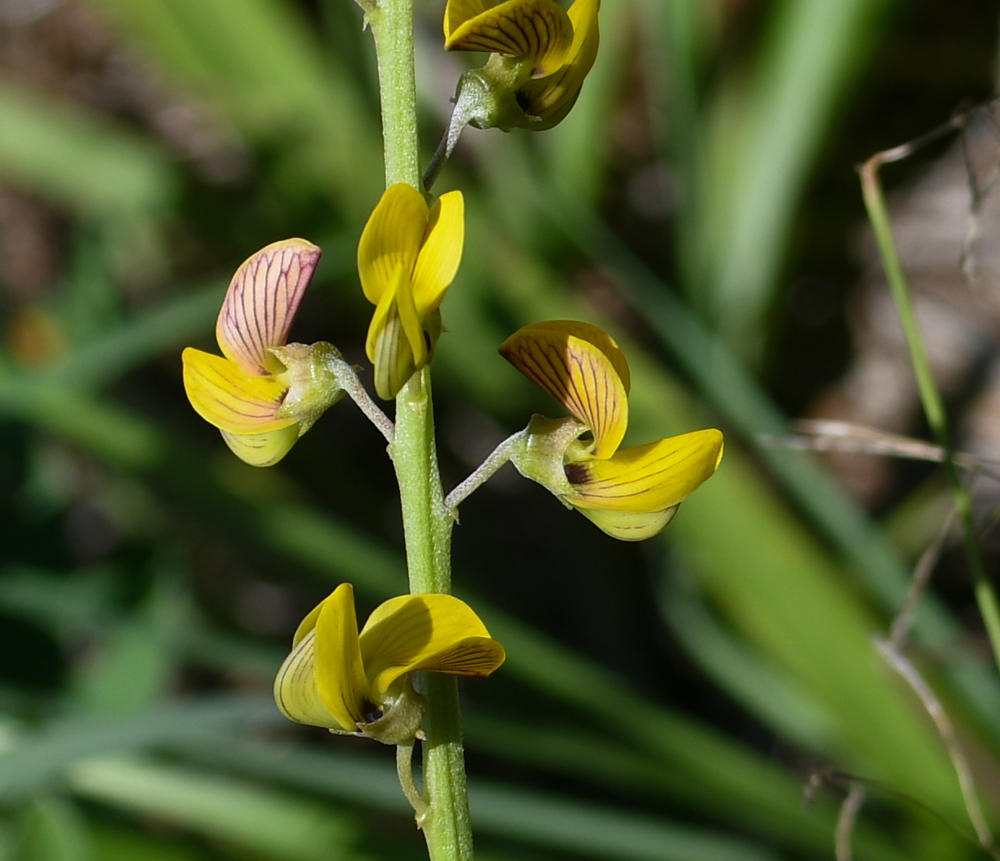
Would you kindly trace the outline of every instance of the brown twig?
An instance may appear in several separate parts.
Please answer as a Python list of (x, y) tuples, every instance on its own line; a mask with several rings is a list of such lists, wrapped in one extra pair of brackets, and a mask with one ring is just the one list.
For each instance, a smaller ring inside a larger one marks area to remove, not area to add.
[(921, 701), (936, 727), (955, 770), (968, 815), (980, 844), (995, 858), (1000, 858), (1000, 854), (979, 803), (971, 770), (951, 722), (942, 705), (914, 665), (900, 652), (893, 642), (881, 636), (875, 636), (874, 642), (879, 654), (910, 686)]
[[(947, 454), (943, 447), (917, 439), (889, 433), (864, 425), (836, 420), (817, 419), (798, 421), (794, 426), (802, 435), (780, 436), (760, 436), (759, 441), (766, 446), (783, 447), (821, 452), (834, 451), (873, 455), (940, 463), (947, 462)], [(952, 460), (959, 467), (1000, 481), (1000, 463), (965, 453), (955, 453)]]
[(865, 789), (863, 783), (859, 781), (852, 781), (848, 792), (841, 806), (836, 830), (835, 845), (836, 861), (852, 861), (851, 838), (856, 824), (857, 818), (865, 798)]
[(932, 573), (957, 522), (957, 513), (952, 510), (932, 543), (926, 548), (918, 561), (906, 598), (890, 629), (890, 641), (895, 649), (900, 650), (904, 647), (921, 599), (927, 587)]

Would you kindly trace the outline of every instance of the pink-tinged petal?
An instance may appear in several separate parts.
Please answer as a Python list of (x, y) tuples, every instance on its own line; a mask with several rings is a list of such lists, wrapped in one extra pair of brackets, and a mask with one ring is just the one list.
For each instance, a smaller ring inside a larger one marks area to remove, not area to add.
[(723, 436), (717, 429), (707, 429), (664, 439), (650, 444), (619, 450), (610, 459), (600, 460), (590, 458), (565, 464), (565, 472), (574, 492), (565, 499), (575, 507), (634, 512), (658, 512), (676, 506), (715, 472), (723, 454)]
[(486, 627), (468, 605), (453, 596), (433, 594), (429, 595), (407, 595), (392, 599), (379, 606), (365, 624), (360, 636), (361, 650), (366, 674), (376, 699), (383, 701), (394, 682), (407, 672), (422, 670), (474, 677), (486, 677), (502, 664), (505, 656), (502, 646), (490, 637)]
[(428, 223), (428, 207), (422, 195), (409, 185), (400, 183), (389, 187), (384, 193), (364, 229), (358, 247), (358, 271), (364, 293), (372, 304), (378, 305), (385, 291), (393, 286), (396, 273), (401, 270), (408, 280), (412, 276)]
[(222, 430), (237, 434), (262, 433), (279, 430), (296, 423), (296, 418), (279, 418), (278, 413), (287, 393), (287, 388), (271, 376), (254, 376), (246, 373), (230, 360), (192, 348), (186, 348), (182, 355), (184, 384), (187, 395), (193, 407), (203, 419)]
[(620, 444), (625, 434), (628, 418), (627, 394), (629, 383), (628, 366), (617, 344), (604, 331), (588, 324), (572, 321), (552, 321), (523, 327), (500, 346), (500, 353), (518, 369), (558, 401), (575, 417), (590, 429), (594, 437), (593, 457), (603, 459), (611, 456)]
[[(445, 48), (449, 50), (483, 51), (514, 57), (526, 56), (532, 64), (532, 75), (537, 76), (548, 74), (558, 68), (573, 42), (573, 26), (565, 10), (553, 0), (506, 0), (465, 20), (446, 35)], [(450, 24), (446, 9), (446, 30)]]
[(447, 288), (455, 278), (462, 256), (464, 240), (464, 200), (460, 191), (453, 191), (442, 195), (431, 209), (427, 226), (412, 278), (414, 303), (421, 321), (440, 306)]
[(266, 375), (277, 369), (267, 349), (285, 344), (295, 315), (318, 262), (321, 252), (319, 248), (306, 240), (295, 238), (274, 243), (255, 253), (241, 265), (232, 279), (217, 322), (216, 335), (223, 354), (234, 362), (247, 374)]
[(257, 467), (267, 467), (275, 465), (288, 453), (300, 436), (301, 428), (297, 423), (285, 428), (258, 434), (238, 434), (220, 430), (222, 437), (232, 452), (247, 464)]

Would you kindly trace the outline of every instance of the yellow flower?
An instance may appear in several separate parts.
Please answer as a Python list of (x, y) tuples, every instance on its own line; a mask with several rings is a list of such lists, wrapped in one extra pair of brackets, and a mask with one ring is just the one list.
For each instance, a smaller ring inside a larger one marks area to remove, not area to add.
[[(569, 507), (577, 509), (613, 538), (631, 541), (647, 539), (666, 527), (681, 502), (714, 473), (722, 457), (723, 435), (716, 429), (699, 430), (631, 448), (619, 449), (627, 428), (630, 377), (626, 359), (612, 338), (595, 326), (573, 321), (552, 321), (523, 327), (500, 346), (501, 355), (564, 406), (575, 419), (553, 420), (534, 416), (522, 444), (511, 459), (523, 475), (544, 485)], [(589, 430), (592, 438), (586, 441), (579, 438)]]
[(292, 650), (279, 671), (274, 686), (275, 700), (281, 712), (292, 721), (329, 728), (332, 732), (358, 734), (396, 745), (413, 738), (424, 715), (424, 699), (414, 692), (407, 675), (418, 670), (474, 677), (487, 677), (502, 664), (506, 656), (501, 645), (491, 638), (483, 623), (463, 601), (445, 594), (407, 595), (387, 600), (371, 614), (359, 636), (352, 585), (342, 584), (304, 619), (294, 635)]
[(464, 243), (464, 201), (459, 191), (446, 193), (430, 209), (420, 193), (407, 184), (396, 184), (386, 190), (364, 229), (358, 248), (358, 270), (364, 294), (376, 307), (366, 339), (366, 353), (374, 365), (376, 391), (382, 399), (391, 400), (413, 375), (430, 361), (441, 327), (439, 307), (458, 269)]
[(496, 127), (506, 130), (517, 127), (539, 130), (549, 129), (562, 120), (572, 107), (596, 58), (599, 41), (598, 14), (601, 0), (576, 0), (567, 12), (554, 0), (448, 0), (444, 20), (445, 47), (449, 50), (487, 51), (493, 54), (485, 67), (466, 73), (460, 83), (456, 109), (463, 122), (482, 128)]
[(321, 249), (302, 239), (290, 239), (271, 244), (248, 258), (233, 276), (217, 321), (216, 336), (224, 358), (189, 347), (182, 353), (184, 386), (189, 400), (200, 416), (219, 429), (227, 445), (242, 459), (253, 466), (269, 466), (278, 462), (324, 411), (342, 395), (324, 359), (341, 354), (331, 345), (323, 343), (312, 345), (286, 344), (289, 329), (318, 262)]

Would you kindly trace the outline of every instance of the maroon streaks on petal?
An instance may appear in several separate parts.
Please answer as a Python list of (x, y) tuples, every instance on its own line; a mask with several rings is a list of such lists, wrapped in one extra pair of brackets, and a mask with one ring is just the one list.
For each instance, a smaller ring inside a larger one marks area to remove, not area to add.
[(430, 671), (456, 675), (472, 678), (486, 678), (503, 662), (504, 654), (502, 647), (497, 641), (483, 637), (470, 637), (451, 648), (431, 656), (412, 667), (413, 670), (426, 669)]
[(690, 433), (619, 451), (609, 460), (591, 460), (577, 464), (586, 474), (586, 479), (573, 484), (578, 495), (571, 502), (576, 506), (637, 511), (659, 511), (676, 505), (713, 474), (721, 458), (723, 443), (721, 432), (712, 429)]
[(296, 422), (294, 417), (277, 417), (288, 390), (277, 379), (246, 374), (231, 360), (188, 347), (182, 355), (184, 385), (189, 401), (202, 418), (221, 429), (236, 433), (257, 433), (286, 427)]
[(609, 336), (594, 327), (573, 321), (552, 321), (523, 327), (500, 346), (500, 353), (518, 369), (552, 396), (593, 433), (594, 441), (592, 456), (602, 459), (610, 457), (621, 443), (627, 423), (627, 366), (617, 347)]
[(569, 17), (559, 4), (548, 0), (508, 0), (463, 21), (446, 39), (446, 48), (450, 50), (483, 50), (507, 56), (526, 56), (533, 63), (533, 75), (545, 74), (558, 64), (572, 44), (573, 30)]
[(260, 376), (270, 374), (269, 363), (274, 362), (268, 351), (270, 347), (284, 345), (297, 310), (317, 264), (321, 252), (319, 248), (302, 239), (288, 239), (268, 246), (252, 256), (240, 266), (232, 280), (217, 322), (216, 333), (222, 352), (246, 373)]
[(231, 380), (215, 372), (214, 368), (199, 364), (187, 366), (187, 372), (196, 380), (200, 380), (206, 389), (213, 389), (219, 393), (214, 402), (215, 409), (225, 409), (226, 413), (253, 421), (272, 421), (287, 392), (282, 392), (281, 397), (268, 401), (257, 400), (231, 388)]
[[(624, 476), (613, 479), (596, 479), (590, 475), (587, 488), (588, 495), (596, 496), (613, 489), (615, 498), (627, 498), (641, 495), (649, 491), (649, 479), (648, 474), (630, 478)], [(670, 461), (670, 466), (675, 470), (680, 470), (694, 457), (700, 454), (700, 448), (692, 446), (684, 454), (678, 457), (675, 452), (668, 452), (657, 458), (646, 461), (643, 466), (651, 472), (656, 472), (665, 467), (665, 462)]]

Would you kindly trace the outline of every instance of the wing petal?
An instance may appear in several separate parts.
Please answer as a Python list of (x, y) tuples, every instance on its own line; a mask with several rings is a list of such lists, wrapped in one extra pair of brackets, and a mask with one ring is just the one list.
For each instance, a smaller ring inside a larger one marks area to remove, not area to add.
[(296, 422), (294, 418), (278, 418), (277, 413), (287, 393), (287, 387), (271, 376), (256, 376), (246, 373), (232, 361), (194, 348), (186, 348), (182, 355), (184, 384), (187, 395), (196, 412), (212, 425), (232, 433), (262, 433), (288, 427)]
[(367, 720), (365, 713), (369, 692), (362, 668), (352, 586), (345, 583), (340, 586), (305, 619), (296, 633), (292, 651), (281, 666), (274, 684), (274, 694), (277, 705), (285, 716), (300, 723), (326, 727), (344, 732), (356, 732), (358, 722)]
[(717, 468), (723, 454), (723, 436), (717, 429), (706, 429), (668, 438), (649, 444), (620, 450), (607, 460), (588, 459), (566, 464), (566, 473), (574, 492), (566, 500), (576, 507), (632, 512), (660, 512), (677, 505), (713, 474)]

